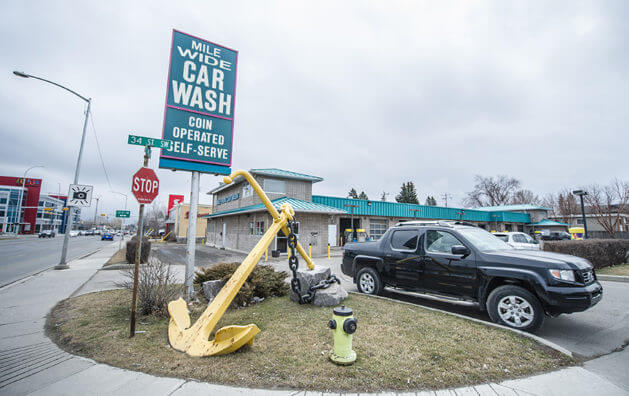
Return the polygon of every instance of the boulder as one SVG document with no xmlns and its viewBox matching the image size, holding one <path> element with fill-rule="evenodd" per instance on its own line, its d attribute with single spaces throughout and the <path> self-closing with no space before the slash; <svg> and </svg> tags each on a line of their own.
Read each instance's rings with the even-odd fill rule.
<svg viewBox="0 0 629 396">
<path fill-rule="evenodd" d="M 212 301 L 224 286 L 225 282 L 221 280 L 213 280 L 209 281 L 203 282 L 202 286 L 204 295 L 208 301 L 208 303 Z"/>
<path fill-rule="evenodd" d="M 300 281 L 301 296 L 309 292 L 310 287 L 316 285 L 320 282 L 329 278 L 331 272 L 329 267 L 317 266 L 312 270 L 306 268 L 299 268 L 297 271 L 297 277 Z M 347 292 L 338 284 L 335 282 L 326 289 L 321 289 L 317 290 L 313 301 L 313 305 L 322 306 L 332 306 L 337 305 L 348 296 Z M 291 300 L 295 302 L 299 302 L 299 297 L 291 288 L 289 295 Z"/>
</svg>

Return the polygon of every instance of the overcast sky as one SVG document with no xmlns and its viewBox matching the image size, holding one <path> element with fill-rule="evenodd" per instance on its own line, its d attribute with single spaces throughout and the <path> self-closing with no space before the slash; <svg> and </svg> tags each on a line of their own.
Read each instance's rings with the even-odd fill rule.
<svg viewBox="0 0 629 396">
<path fill-rule="evenodd" d="M 591 183 L 605 183 L 615 177 L 627 179 L 629 76 L 629 1 L 506 2 L 435 2 L 211 1 L 89 2 L 5 1 L 0 6 L 0 148 L 0 175 L 21 176 L 28 166 L 42 164 L 27 176 L 43 178 L 45 192 L 68 191 L 78 153 L 85 106 L 81 100 L 51 85 L 16 77 L 10 72 L 20 70 L 59 82 L 93 99 L 94 124 L 113 189 L 129 194 L 129 208 L 137 214 L 137 203 L 130 193 L 130 177 L 142 164 L 142 147 L 126 145 L 127 134 L 161 137 L 171 34 L 173 28 L 239 50 L 232 169 L 276 167 L 323 177 L 325 181 L 315 185 L 314 194 L 345 196 L 352 186 L 378 200 L 384 190 L 392 201 L 405 180 L 415 182 L 422 203 L 429 193 L 442 204 L 441 194 L 450 193 L 457 205 L 472 188 L 474 175 L 508 174 L 521 180 L 524 187 L 540 194 Z M 111 193 L 98 157 L 94 133 L 90 125 L 79 183 L 93 184 L 104 214 L 123 207 L 123 198 Z M 190 173 L 156 170 L 161 181 L 159 201 L 166 203 L 169 192 L 190 195 Z M 211 203 L 205 192 L 218 185 L 219 177 L 201 175 L 201 203 Z M 150 164 L 157 169 L 157 150 Z"/>
</svg>

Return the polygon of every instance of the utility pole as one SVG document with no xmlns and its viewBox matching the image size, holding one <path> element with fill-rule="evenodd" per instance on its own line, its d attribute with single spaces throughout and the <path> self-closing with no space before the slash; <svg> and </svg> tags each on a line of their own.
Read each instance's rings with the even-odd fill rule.
<svg viewBox="0 0 629 396">
<path fill-rule="evenodd" d="M 444 193 L 443 195 L 442 193 L 442 198 L 445 202 L 445 207 L 448 207 L 448 198 L 452 199 L 452 195 L 448 194 L 449 193 Z"/>
<path fill-rule="evenodd" d="M 96 225 L 97 220 L 97 216 L 98 210 L 99 201 L 100 197 L 93 198 L 96 200 L 96 205 L 94 215 L 94 227 L 97 228 L 97 223 Z"/>
</svg>

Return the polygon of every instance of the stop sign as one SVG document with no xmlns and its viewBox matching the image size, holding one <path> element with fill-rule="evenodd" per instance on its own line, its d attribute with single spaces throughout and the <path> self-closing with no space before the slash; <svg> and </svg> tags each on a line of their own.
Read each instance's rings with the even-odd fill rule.
<svg viewBox="0 0 629 396">
<path fill-rule="evenodd" d="M 146 167 L 142 167 L 132 176 L 132 189 L 131 189 L 137 200 L 141 204 L 150 204 L 158 194 L 159 190 L 159 181 L 155 172 L 151 169 Z"/>
</svg>

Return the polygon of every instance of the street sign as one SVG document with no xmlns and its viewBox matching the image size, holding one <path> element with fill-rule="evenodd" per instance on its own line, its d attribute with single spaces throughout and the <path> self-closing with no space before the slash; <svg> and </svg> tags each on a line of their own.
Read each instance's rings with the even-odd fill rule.
<svg viewBox="0 0 629 396">
<path fill-rule="evenodd" d="M 120 210 L 116 210 L 116 211 L 115 217 L 122 218 L 129 218 L 130 216 L 130 211 Z"/>
<path fill-rule="evenodd" d="M 159 180 L 153 170 L 146 167 L 142 167 L 132 176 L 132 186 L 131 190 L 140 204 L 150 204 L 159 193 Z"/>
<path fill-rule="evenodd" d="M 172 147 L 161 151 L 159 166 L 165 168 L 224 174 L 231 174 L 231 168 L 237 60 L 238 51 L 177 31 L 173 30 L 162 139 L 173 140 Z"/>
<path fill-rule="evenodd" d="M 147 146 L 165 149 L 169 149 L 172 148 L 172 141 L 168 140 L 159 139 L 151 138 L 140 136 L 132 135 L 128 135 L 128 144 L 136 145 Z"/>
<path fill-rule="evenodd" d="M 67 205 L 70 206 L 88 207 L 91 205 L 91 201 L 93 186 L 85 185 L 71 184 L 69 188 L 68 199 Z"/>
</svg>

